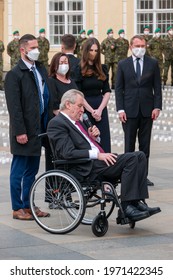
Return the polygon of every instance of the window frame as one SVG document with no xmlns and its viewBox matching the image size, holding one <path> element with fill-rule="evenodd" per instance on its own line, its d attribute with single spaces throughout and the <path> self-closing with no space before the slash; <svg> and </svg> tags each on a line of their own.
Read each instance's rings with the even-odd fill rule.
<svg viewBox="0 0 173 280">
<path fill-rule="evenodd" d="M 47 30 L 48 30 L 47 34 L 49 38 L 50 44 L 50 45 L 52 48 L 56 48 L 60 46 L 61 36 L 62 36 L 69 33 L 77 37 L 81 29 L 85 29 L 86 17 L 86 0 L 61 0 L 47 0 L 47 20 L 48 26 Z M 54 30 L 55 28 L 55 19 L 52 24 L 51 22 L 51 16 L 53 17 L 58 16 L 62 16 L 60 15 L 64 16 L 64 21 L 62 24 L 62 28 L 64 28 L 64 32 L 60 33 L 57 33 L 58 41 L 57 43 L 52 43 L 55 42 L 55 38 L 56 34 L 52 32 L 51 34 L 51 25 L 52 25 Z M 61 1 L 59 2 L 64 2 L 64 10 L 62 11 L 52 11 L 49 9 L 50 1 L 56 2 Z M 75 2 L 82 2 L 83 8 L 83 10 L 68 10 L 68 1 Z M 69 17 L 73 17 L 71 16 L 81 16 L 81 24 L 78 22 L 71 25 L 70 22 Z M 71 26 L 72 30 L 75 25 L 76 25 L 76 29 L 78 30 L 78 33 L 70 32 L 69 30 L 69 26 Z M 56 25 L 59 29 L 58 23 L 58 21 Z M 54 37 L 54 39 L 50 38 L 53 37 Z"/>
</svg>

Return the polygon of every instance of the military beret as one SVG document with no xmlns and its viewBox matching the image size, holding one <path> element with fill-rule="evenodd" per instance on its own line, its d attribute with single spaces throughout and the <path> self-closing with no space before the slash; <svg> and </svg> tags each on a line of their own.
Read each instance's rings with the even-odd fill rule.
<svg viewBox="0 0 173 280">
<path fill-rule="evenodd" d="M 79 33 L 80 34 L 85 33 L 86 32 L 83 28 Z"/>
<path fill-rule="evenodd" d="M 107 30 L 107 34 L 108 34 L 114 31 L 113 30 L 112 28 L 111 28 Z"/>
<path fill-rule="evenodd" d="M 172 25 L 171 27 L 170 25 L 167 29 L 168 32 L 170 29 L 173 29 Z"/>
<path fill-rule="evenodd" d="M 13 35 L 18 34 L 20 32 L 17 30 L 13 32 Z"/>
<path fill-rule="evenodd" d="M 151 28 L 147 25 L 143 27 L 143 31 L 145 29 L 149 29 Z"/>
<path fill-rule="evenodd" d="M 91 28 L 89 31 L 88 29 L 87 35 L 89 35 L 94 32 L 93 31 Z"/>
<path fill-rule="evenodd" d="M 155 31 L 155 33 L 157 33 L 161 31 L 161 29 L 160 28 L 156 28 Z"/>
<path fill-rule="evenodd" d="M 39 31 L 39 33 L 44 33 L 45 31 L 44 27 L 43 29 L 42 27 Z"/>
<path fill-rule="evenodd" d="M 119 36 L 121 33 L 124 33 L 124 29 L 120 29 L 118 32 Z"/>
</svg>

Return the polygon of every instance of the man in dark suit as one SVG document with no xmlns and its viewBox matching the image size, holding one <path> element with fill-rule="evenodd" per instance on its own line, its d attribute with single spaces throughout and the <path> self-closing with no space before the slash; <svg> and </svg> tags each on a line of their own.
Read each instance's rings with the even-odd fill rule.
<svg viewBox="0 0 173 280">
<path fill-rule="evenodd" d="M 93 126 L 88 129 L 88 133 L 84 125 L 80 120 L 84 111 L 84 96 L 82 92 L 73 89 L 66 92 L 61 99 L 60 109 L 60 113 L 49 122 L 47 131 L 49 139 L 53 145 L 57 157 L 63 159 L 74 159 L 89 158 L 92 160 L 82 165 L 75 165 L 75 169 L 81 176 L 86 177 L 90 175 L 90 178 L 94 179 L 99 176 L 101 176 L 103 180 L 117 179 L 121 178 L 121 202 L 125 212 L 125 215 L 129 218 L 136 221 L 157 213 L 161 211 L 159 207 L 151 208 L 139 201 L 148 198 L 148 192 L 146 180 L 147 169 L 146 168 L 146 158 L 143 152 L 136 152 L 119 155 L 111 153 L 105 153 L 97 141 L 99 136 L 99 131 L 96 126 Z"/>
<path fill-rule="evenodd" d="M 7 73 L 5 80 L 5 94 L 10 120 L 10 140 L 11 152 L 13 155 L 10 174 L 10 185 L 11 199 L 14 219 L 27 220 L 33 220 L 30 209 L 29 198 L 30 189 L 34 181 L 39 168 L 42 143 L 38 136 L 41 133 L 45 132 L 48 120 L 53 116 L 53 112 L 51 104 L 50 91 L 48 84 L 48 79 L 47 72 L 44 66 L 42 66 L 37 61 L 39 55 L 37 38 L 30 34 L 26 34 L 20 38 L 19 42 L 21 58 L 16 66 L 12 70 Z M 37 209 L 36 214 L 40 217 L 45 217 L 50 215 Z"/>
<path fill-rule="evenodd" d="M 145 55 L 146 47 L 146 42 L 144 38 L 136 34 L 130 41 L 130 47 L 132 54 L 132 56 L 120 61 L 118 65 L 117 79 L 115 85 L 116 105 L 120 120 L 123 126 L 125 141 L 125 152 L 131 152 L 135 151 L 136 136 L 138 135 L 139 149 L 145 153 L 147 160 L 147 174 L 148 172 L 148 165 L 150 150 L 150 144 L 153 120 L 157 119 L 162 108 L 161 78 L 157 60 L 156 60 Z M 149 185 L 154 185 L 148 178 L 146 183 Z"/>
<path fill-rule="evenodd" d="M 75 74 L 76 74 L 75 70 L 77 65 L 79 64 L 80 60 L 79 58 L 75 57 L 74 53 L 76 46 L 76 41 L 75 37 L 71 34 L 66 34 L 62 36 L 61 41 L 61 51 L 67 55 L 68 55 L 70 63 L 70 77 L 73 79 L 75 79 Z"/>
</svg>

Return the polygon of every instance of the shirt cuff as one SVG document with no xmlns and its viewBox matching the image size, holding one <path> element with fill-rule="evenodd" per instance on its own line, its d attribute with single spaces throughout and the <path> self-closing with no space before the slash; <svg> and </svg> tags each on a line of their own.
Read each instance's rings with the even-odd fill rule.
<svg viewBox="0 0 173 280">
<path fill-rule="evenodd" d="M 98 151 L 96 150 L 89 150 L 89 158 L 92 159 L 97 159 L 98 157 Z"/>
</svg>

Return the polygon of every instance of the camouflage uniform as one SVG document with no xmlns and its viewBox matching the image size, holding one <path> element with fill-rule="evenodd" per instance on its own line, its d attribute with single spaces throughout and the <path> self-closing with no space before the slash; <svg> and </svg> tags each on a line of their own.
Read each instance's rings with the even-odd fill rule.
<svg viewBox="0 0 173 280">
<path fill-rule="evenodd" d="M 12 40 L 12 41 L 8 43 L 7 48 L 7 53 L 10 57 L 11 58 L 10 60 L 11 68 L 12 68 L 16 65 L 17 65 L 18 62 L 21 57 L 19 47 L 19 40 L 15 40 L 16 39 Z"/>
<path fill-rule="evenodd" d="M 148 42 L 154 37 L 151 35 L 145 35 L 145 34 L 141 36 L 145 39 L 147 48 L 146 49 L 146 55 L 150 56 L 150 54 L 148 48 Z"/>
<path fill-rule="evenodd" d="M 173 85 L 173 36 L 171 36 L 167 35 L 163 40 L 164 44 L 164 52 L 163 50 L 165 60 L 164 65 L 164 70 L 163 79 L 165 85 L 168 78 L 168 73 L 170 65 L 171 67 L 171 85 Z"/>
<path fill-rule="evenodd" d="M 3 58 L 2 54 L 4 51 L 5 50 L 3 42 L 0 40 L 0 88 L 2 91 L 3 87 Z"/>
<path fill-rule="evenodd" d="M 152 38 L 152 39 L 148 41 L 148 49 L 150 56 L 156 59 L 157 59 L 159 65 L 161 77 L 162 79 L 163 69 L 163 54 L 164 46 L 163 39 L 155 37 Z"/>
<path fill-rule="evenodd" d="M 115 78 L 114 71 L 114 67 L 115 61 L 114 63 L 115 52 L 115 48 L 116 42 L 115 38 L 108 37 L 102 41 L 100 46 L 101 48 L 101 52 L 104 56 L 105 59 L 104 62 L 108 69 L 108 73 L 111 68 L 112 75 L 111 78 L 112 87 L 113 89 Z"/>
<path fill-rule="evenodd" d="M 87 38 L 82 38 L 80 35 L 76 40 L 76 47 L 74 53 L 75 54 L 77 54 L 77 56 L 80 60 L 81 56 L 82 45 L 86 42 Z"/>
<path fill-rule="evenodd" d="M 48 62 L 49 58 L 48 57 L 48 53 L 50 48 L 50 44 L 47 38 L 43 38 L 39 37 L 37 38 L 38 44 L 38 48 L 40 52 L 40 54 L 38 60 L 41 64 L 42 63 L 46 68 L 48 72 Z"/>
<path fill-rule="evenodd" d="M 127 39 L 119 37 L 120 38 L 116 39 L 116 44 L 114 60 L 115 64 L 114 65 L 115 80 L 116 80 L 116 76 L 118 67 L 118 62 L 123 59 L 127 58 L 128 51 L 129 47 L 129 41 Z"/>
</svg>

